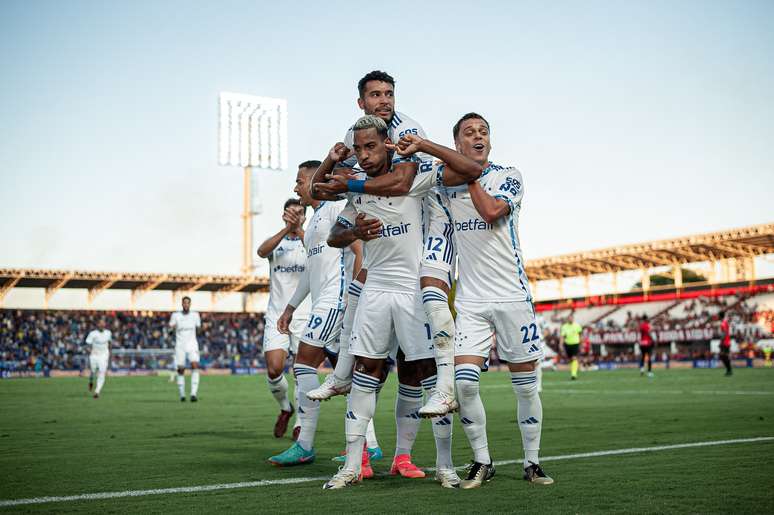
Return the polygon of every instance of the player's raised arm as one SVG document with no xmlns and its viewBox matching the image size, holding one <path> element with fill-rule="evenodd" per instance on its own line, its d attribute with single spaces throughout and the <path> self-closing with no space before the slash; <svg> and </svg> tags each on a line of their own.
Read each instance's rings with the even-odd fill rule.
<svg viewBox="0 0 774 515">
<path fill-rule="evenodd" d="M 351 151 L 343 142 L 338 142 L 330 149 L 329 153 L 313 175 L 310 181 L 310 193 L 312 197 L 317 200 L 339 200 L 338 194 L 343 192 L 328 193 L 323 187 L 326 181 L 331 175 L 336 164 L 345 160 L 349 157 Z"/>
<path fill-rule="evenodd" d="M 316 186 L 316 191 L 332 195 L 350 192 L 358 192 L 381 196 L 403 196 L 409 193 L 417 171 L 417 164 L 412 162 L 395 163 L 391 172 L 371 179 L 367 181 L 358 179 L 356 175 L 338 170 L 327 176 L 328 182 L 321 183 Z"/>
<path fill-rule="evenodd" d="M 496 221 L 500 218 L 509 214 L 511 210 L 510 206 L 507 202 L 500 198 L 496 198 L 488 194 L 476 180 L 468 185 L 468 189 L 475 208 L 481 216 L 483 220 L 490 224 Z"/>
<path fill-rule="evenodd" d="M 521 203 L 524 193 L 522 175 L 515 167 L 497 173 L 497 179 L 492 183 L 491 194 L 485 191 L 476 180 L 468 186 L 472 201 L 477 211 L 487 223 L 492 223 L 509 214 Z"/>
<path fill-rule="evenodd" d="M 443 183 L 448 186 L 456 186 L 475 181 L 481 174 L 484 168 L 482 165 L 456 151 L 413 134 L 403 136 L 395 145 L 388 145 L 399 155 L 405 157 L 410 156 L 418 152 L 428 154 L 444 162 Z"/>
</svg>

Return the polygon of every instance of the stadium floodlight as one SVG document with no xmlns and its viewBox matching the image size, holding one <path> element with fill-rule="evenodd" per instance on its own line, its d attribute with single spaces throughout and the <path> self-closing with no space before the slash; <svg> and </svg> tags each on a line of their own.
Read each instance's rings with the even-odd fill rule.
<svg viewBox="0 0 774 515">
<path fill-rule="evenodd" d="M 258 188 L 258 182 L 254 169 L 285 170 L 288 164 L 287 147 L 287 100 L 227 92 L 221 92 L 219 96 L 219 164 L 226 166 L 238 166 L 244 169 L 244 191 L 242 269 L 242 273 L 252 273 L 256 264 L 252 249 L 254 218 L 260 214 L 262 210 Z"/>
</svg>

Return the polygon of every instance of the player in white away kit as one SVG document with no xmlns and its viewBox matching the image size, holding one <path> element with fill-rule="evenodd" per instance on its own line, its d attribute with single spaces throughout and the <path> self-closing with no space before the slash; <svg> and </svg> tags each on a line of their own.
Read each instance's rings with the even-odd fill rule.
<svg viewBox="0 0 774 515">
<path fill-rule="evenodd" d="M 93 396 L 95 399 L 99 397 L 105 381 L 107 370 L 109 366 L 109 350 L 112 339 L 112 334 L 110 330 L 106 329 L 106 324 L 105 320 L 101 318 L 97 324 L 98 328 L 91 331 L 86 338 L 85 343 L 91 347 L 89 362 L 91 373 L 89 384 L 89 390 L 92 390 L 93 378 L 96 374 L 96 385 Z"/>
<path fill-rule="evenodd" d="M 281 409 L 275 424 L 273 433 L 276 438 L 283 437 L 287 430 L 288 424 L 295 410 L 288 397 L 288 382 L 284 374 L 284 366 L 289 354 L 295 354 L 301 333 L 307 321 L 305 313 L 308 309 L 307 302 L 302 309 L 295 311 L 289 334 L 282 334 L 276 327 L 277 321 L 298 285 L 306 265 L 306 251 L 303 244 L 305 215 L 306 208 L 296 198 L 285 201 L 282 218 L 286 225 L 282 229 L 262 243 L 257 250 L 258 255 L 269 260 L 270 268 L 270 277 L 269 300 L 265 315 L 265 325 L 262 349 L 267 369 L 266 377 L 269 389 Z M 297 421 L 293 434 L 293 440 L 297 439 L 300 426 Z"/>
<path fill-rule="evenodd" d="M 329 239 L 330 245 L 345 246 L 358 239 L 365 240 L 365 267 L 369 272 L 353 324 L 349 350 L 356 358 L 350 401 L 345 419 L 347 442 L 347 457 L 345 466 L 324 485 L 325 489 L 343 488 L 360 480 L 361 454 L 365 441 L 366 428 L 375 411 L 376 393 L 384 376 L 386 359 L 397 354 L 395 339 L 404 353 L 406 362 L 430 358 L 434 355 L 432 337 L 422 305 L 419 275 L 423 244 L 422 198 L 436 184 L 435 175 L 429 170 L 417 176 L 407 197 L 382 197 L 366 194 L 363 187 L 359 193 L 352 193 Z M 364 171 L 356 179 L 367 182 L 366 177 L 377 177 L 391 172 L 393 168 L 389 155 L 390 140 L 386 123 L 379 117 L 368 115 L 361 118 L 355 125 L 354 149 L 360 166 Z M 420 150 L 450 162 L 457 172 L 449 172 L 445 180 L 451 184 L 461 184 L 476 177 L 483 170 L 477 163 L 449 149 L 424 140 L 424 144 Z M 331 152 L 331 162 L 346 157 L 347 147 L 338 143 Z M 443 460 L 451 464 L 450 448 L 437 450 L 449 454 Z M 413 167 L 416 172 L 417 164 L 413 162 L 394 165 Z M 444 473 L 456 476 L 451 465 Z"/>
<path fill-rule="evenodd" d="M 315 460 L 314 440 L 321 402 L 308 399 L 305 393 L 319 386 L 317 370 L 327 355 L 331 363 L 335 366 L 343 313 L 346 301 L 345 294 L 347 285 L 353 274 L 352 270 L 348 271 L 344 250 L 327 246 L 327 236 L 345 202 L 323 202 L 313 199 L 309 192 L 310 180 L 319 165 L 320 161 L 308 161 L 300 165 L 294 191 L 299 195 L 302 205 L 312 206 L 314 213 L 305 231 L 304 243 L 307 253 L 306 267 L 294 293 L 276 324 L 280 332 L 287 334 L 296 309 L 307 296 L 311 296 L 311 305 L 308 322 L 302 333 L 293 367 L 297 383 L 298 417 L 301 427 L 297 441 L 280 454 L 270 457 L 268 461 L 276 466 L 287 466 L 311 463 Z M 356 257 L 350 266 L 359 269 L 362 253 L 358 243 L 350 248 Z"/>
<path fill-rule="evenodd" d="M 459 275 L 456 292 L 455 307 L 457 312 L 455 340 L 456 385 L 460 408 L 460 419 L 474 452 L 474 459 L 467 478 L 461 482 L 460 488 L 477 488 L 494 475 L 486 434 L 486 416 L 479 393 L 479 380 L 481 369 L 489 355 L 494 331 L 499 359 L 509 365 L 512 385 L 518 400 L 517 420 L 521 434 L 524 451 L 524 479 L 537 484 L 550 484 L 554 481 L 541 470 L 538 457 L 543 417 L 538 388 L 536 368 L 544 355 L 518 235 L 518 217 L 524 193 L 523 179 L 518 169 L 493 164 L 488 160 L 490 149 L 489 124 L 478 114 L 468 113 L 453 128 L 456 149 L 486 168 L 477 180 L 459 188 L 444 188 L 454 224 L 459 258 Z M 399 148 L 416 144 L 416 137 L 409 137 L 399 143 Z M 446 169 L 439 169 L 438 180 L 443 179 Z"/>
<path fill-rule="evenodd" d="M 200 313 L 190 310 L 191 302 L 190 297 L 186 296 L 182 298 L 182 311 L 173 312 L 168 325 L 175 330 L 175 362 L 177 366 L 177 381 L 181 403 L 185 401 L 185 371 L 186 359 L 190 363 L 191 377 L 190 399 L 192 403 L 198 401 L 199 373 L 199 364 L 200 356 L 196 332 L 201 325 Z"/>
<path fill-rule="evenodd" d="M 442 210 L 431 208 L 433 194 L 425 198 L 425 234 L 434 251 L 425 253 L 420 282 L 423 295 L 423 307 L 427 315 L 434 344 L 434 358 L 406 361 L 402 352 L 398 354 L 399 391 L 396 402 L 396 455 L 391 472 L 408 477 L 424 477 L 424 473 L 410 462 L 410 452 L 421 422 L 418 416 L 439 417 L 455 409 L 452 336 L 454 331 L 453 320 L 448 304 L 451 264 L 454 256 L 451 239 L 452 226 Z M 358 83 L 358 105 L 366 114 L 380 117 L 388 126 L 388 135 L 393 142 L 408 133 L 425 137 L 424 131 L 419 124 L 404 113 L 395 112 L 394 79 L 384 72 L 374 71 L 365 75 Z M 321 387 L 308 393 L 311 398 L 322 400 L 348 392 L 351 386 L 354 357 L 349 355 L 346 344 L 341 350 L 334 374 L 329 375 Z M 368 181 L 364 191 L 369 194 L 399 196 L 408 194 L 415 177 L 416 167 L 395 167 L 393 172 Z M 353 154 L 336 164 L 336 175 L 323 177 L 319 171 L 314 180 L 315 193 L 323 198 L 349 192 L 349 185 L 362 183 L 353 176 L 341 172 L 356 165 L 358 161 Z M 343 324 L 342 341 L 346 343 L 354 318 L 360 293 L 366 280 L 365 267 L 350 287 L 349 298 Z M 433 431 L 437 443 L 451 441 L 452 433 L 451 417 L 433 421 Z M 428 170 L 432 165 L 432 157 L 418 152 L 421 170 Z M 352 149 L 354 131 L 350 128 L 345 135 L 344 146 Z M 422 389 L 430 396 L 428 402 L 422 407 Z M 372 447 L 370 426 L 368 448 Z M 445 468 L 447 464 L 439 463 L 436 468 Z M 442 220 L 434 218 L 440 213 Z M 328 179 L 327 183 L 319 182 Z"/>
<path fill-rule="evenodd" d="M 453 350 L 449 337 L 439 340 L 438 335 L 453 334 L 453 326 L 445 331 L 436 331 L 438 317 L 433 314 L 446 310 L 446 319 L 453 323 L 447 302 L 433 302 L 429 300 L 423 304 L 429 318 L 435 345 L 435 363 L 440 371 L 437 376 L 432 358 L 407 363 L 402 351 L 398 355 L 399 394 L 397 398 L 395 414 L 397 427 L 396 456 L 391 472 L 407 477 L 424 477 L 424 473 L 410 461 L 410 452 L 421 422 L 417 415 L 423 416 L 422 392 L 447 391 L 452 404 L 454 387 L 453 366 Z M 388 127 L 388 136 L 396 142 L 402 134 L 417 134 L 424 137 L 424 130 L 415 120 L 403 113 L 395 112 L 394 79 L 386 72 L 372 70 L 358 81 L 358 106 L 367 115 L 374 115 L 383 119 Z M 347 344 L 340 349 L 336 369 L 319 388 L 307 393 L 313 400 L 325 400 L 333 396 L 348 393 L 351 387 L 354 357 L 349 354 Z M 369 182 L 367 192 L 382 195 L 402 196 L 408 193 L 414 180 L 416 167 L 397 167 L 394 171 Z M 336 170 L 335 181 L 324 183 L 325 178 L 318 172 L 313 180 L 318 199 L 331 199 L 348 192 L 348 179 L 355 177 L 347 174 L 357 163 L 356 156 L 352 155 L 335 164 Z M 347 305 L 342 326 L 341 341 L 348 342 L 361 291 L 368 275 L 364 267 L 349 288 Z M 451 419 L 434 422 L 433 431 L 436 438 L 450 441 L 452 433 Z M 367 436 L 368 452 L 372 459 L 378 459 L 382 456 L 371 421 Z M 345 147 L 352 149 L 354 132 L 350 126 L 344 138 Z M 431 163 L 431 156 L 418 154 L 428 168 Z M 432 412 L 440 416 L 450 410 L 445 406 Z M 438 244 L 444 234 L 442 230 L 433 240 Z M 426 278 L 422 276 L 421 283 L 424 292 Z"/>
</svg>

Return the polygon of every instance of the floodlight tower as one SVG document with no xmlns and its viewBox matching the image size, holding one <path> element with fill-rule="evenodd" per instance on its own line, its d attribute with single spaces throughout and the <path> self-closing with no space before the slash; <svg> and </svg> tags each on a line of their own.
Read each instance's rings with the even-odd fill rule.
<svg viewBox="0 0 774 515">
<path fill-rule="evenodd" d="M 253 223 L 262 210 L 258 187 L 258 179 L 253 168 L 261 169 L 282 170 L 287 169 L 287 100 L 226 92 L 221 92 L 219 96 L 219 165 L 240 166 L 243 170 L 243 212 L 242 273 L 251 274 L 255 268 L 256 262 L 253 246 Z"/>
</svg>

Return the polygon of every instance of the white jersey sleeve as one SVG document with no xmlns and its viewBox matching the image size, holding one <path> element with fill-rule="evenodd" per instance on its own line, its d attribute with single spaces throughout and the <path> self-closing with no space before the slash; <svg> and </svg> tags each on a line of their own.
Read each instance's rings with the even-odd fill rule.
<svg viewBox="0 0 774 515">
<path fill-rule="evenodd" d="M 349 229 L 353 228 L 355 224 L 357 213 L 352 203 L 352 199 L 349 198 L 343 210 L 339 214 L 337 218 L 337 223 L 338 223 Z"/>
<path fill-rule="evenodd" d="M 90 331 L 86 338 L 85 343 L 88 345 L 92 345 L 95 339 L 96 331 L 97 330 L 93 330 L 91 331 Z"/>
<path fill-rule="evenodd" d="M 437 162 L 433 163 L 420 161 L 416 156 L 411 156 L 415 162 L 419 165 L 413 182 L 407 196 L 423 197 L 435 187 L 442 176 L 443 163 Z"/>
<path fill-rule="evenodd" d="M 513 167 L 509 167 L 501 170 L 494 171 L 492 178 L 487 185 L 486 192 L 495 198 L 503 200 L 508 203 L 511 212 L 513 212 L 522 200 L 524 192 L 522 175 L 519 170 Z"/>
<path fill-rule="evenodd" d="M 177 317 L 178 313 L 177 312 L 173 312 L 171 316 L 169 322 L 169 326 L 173 328 L 175 328 L 177 325 Z"/>
</svg>

